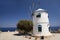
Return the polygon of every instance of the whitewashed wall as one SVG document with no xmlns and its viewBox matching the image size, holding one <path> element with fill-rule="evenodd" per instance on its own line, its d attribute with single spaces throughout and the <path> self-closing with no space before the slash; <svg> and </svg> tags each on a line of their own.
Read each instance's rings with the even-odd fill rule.
<svg viewBox="0 0 60 40">
<path fill-rule="evenodd" d="M 33 32 L 34 36 L 47 36 L 51 35 L 49 31 L 49 27 L 50 25 L 49 24 L 48 13 L 46 12 L 42 9 L 38 9 L 38 11 L 36 11 L 32 14 L 34 14 L 33 17 Z M 42 27 L 42 32 L 39 32 L 38 29 L 38 25 L 41 25 Z M 39 14 L 40 12 L 41 16 L 40 18 L 38 18 L 35 16 Z M 41 11 L 42 11 L 42 12 L 41 13 Z"/>
</svg>

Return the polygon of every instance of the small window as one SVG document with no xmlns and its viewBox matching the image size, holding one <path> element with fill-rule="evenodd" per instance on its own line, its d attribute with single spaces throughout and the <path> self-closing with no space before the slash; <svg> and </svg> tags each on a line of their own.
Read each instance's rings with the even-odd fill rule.
<svg viewBox="0 0 60 40">
<path fill-rule="evenodd" d="M 38 32 L 42 32 L 42 26 L 40 25 L 38 25 Z"/>
<path fill-rule="evenodd" d="M 36 14 L 36 17 L 41 17 L 41 16 L 40 12 L 37 16 Z"/>
</svg>

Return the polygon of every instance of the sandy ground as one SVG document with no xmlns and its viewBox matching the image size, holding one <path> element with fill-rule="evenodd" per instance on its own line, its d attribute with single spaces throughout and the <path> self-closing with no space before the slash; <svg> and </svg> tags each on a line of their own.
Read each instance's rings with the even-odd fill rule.
<svg viewBox="0 0 60 40">
<path fill-rule="evenodd" d="M 18 35 L 20 36 L 14 34 L 18 34 L 18 32 L 0 32 L 0 40 L 31 40 L 35 40 L 34 36 L 33 38 L 32 36 L 31 39 L 29 39 L 30 36 L 27 37 L 27 38 L 23 35 Z M 60 40 L 60 33 L 52 33 L 52 36 L 47 38 L 47 37 L 43 40 Z M 40 40 L 40 38 L 37 39 L 38 40 Z"/>
<path fill-rule="evenodd" d="M 34 40 L 34 38 L 28 39 L 30 38 L 26 38 L 24 35 L 18 36 L 19 35 L 15 35 L 13 34 L 18 34 L 18 32 L 1 32 L 0 35 L 0 40 Z"/>
</svg>

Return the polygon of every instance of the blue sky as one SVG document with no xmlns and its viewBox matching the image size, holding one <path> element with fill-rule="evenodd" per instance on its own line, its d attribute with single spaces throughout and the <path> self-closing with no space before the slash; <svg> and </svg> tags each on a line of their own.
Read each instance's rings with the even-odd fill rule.
<svg viewBox="0 0 60 40">
<path fill-rule="evenodd" d="M 16 27 L 16 25 L 18 23 L 18 21 L 24 19 L 32 20 L 32 17 L 31 17 L 31 10 L 29 9 L 31 7 L 32 8 L 31 4 L 32 5 L 32 0 L 0 0 L 0 27 Z M 51 24 L 51 26 L 60 26 L 60 0 L 34 0 L 35 3 L 41 2 L 39 4 L 37 4 L 37 8 L 42 8 L 48 11 L 48 14 L 49 14 L 50 25 Z M 36 6 L 36 5 L 35 5 Z M 32 10 L 33 10 L 33 9 Z"/>
</svg>

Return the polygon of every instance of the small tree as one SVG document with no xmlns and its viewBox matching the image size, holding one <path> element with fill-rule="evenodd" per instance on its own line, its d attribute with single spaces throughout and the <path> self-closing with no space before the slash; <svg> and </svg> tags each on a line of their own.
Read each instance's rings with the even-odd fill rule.
<svg viewBox="0 0 60 40">
<path fill-rule="evenodd" d="M 33 24 L 32 21 L 28 20 L 20 20 L 17 25 L 17 28 L 19 32 L 26 33 L 31 32 L 33 28 Z"/>
</svg>

